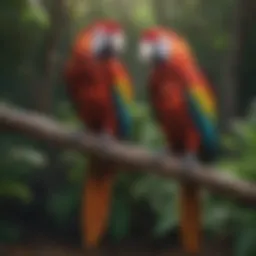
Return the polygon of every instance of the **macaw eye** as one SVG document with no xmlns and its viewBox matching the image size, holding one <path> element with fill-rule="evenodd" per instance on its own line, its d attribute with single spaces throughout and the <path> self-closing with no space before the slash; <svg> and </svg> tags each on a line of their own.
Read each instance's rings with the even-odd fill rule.
<svg viewBox="0 0 256 256">
<path fill-rule="evenodd" d="M 124 50 L 125 46 L 125 37 L 123 33 L 116 33 L 112 35 L 111 38 L 112 45 L 113 47 L 116 52 L 122 52 Z"/>
<path fill-rule="evenodd" d="M 147 62 L 151 59 L 153 55 L 154 47 L 152 43 L 150 42 L 142 42 L 141 44 L 140 42 L 139 49 L 139 58 L 143 61 Z"/>
</svg>

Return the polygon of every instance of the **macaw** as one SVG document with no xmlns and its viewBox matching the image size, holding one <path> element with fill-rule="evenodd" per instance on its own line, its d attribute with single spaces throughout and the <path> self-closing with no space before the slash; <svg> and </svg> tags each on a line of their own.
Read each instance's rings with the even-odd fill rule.
<svg viewBox="0 0 256 256">
<path fill-rule="evenodd" d="M 97 22 L 82 30 L 75 40 L 70 57 L 64 71 L 68 94 L 75 108 L 78 115 L 86 128 L 99 136 L 102 136 L 102 143 L 108 143 L 111 138 L 126 140 L 130 138 L 132 127 L 132 119 L 130 111 L 130 107 L 133 100 L 133 92 L 131 80 L 125 67 L 121 62 L 119 58 L 125 47 L 125 34 L 123 29 L 117 22 L 110 20 L 104 20 Z M 116 165 L 108 161 L 99 160 L 96 156 L 90 156 L 88 169 L 89 175 L 85 184 L 82 199 L 82 228 L 83 244 L 88 248 L 96 248 L 107 227 L 111 201 L 112 191 L 116 170 Z"/>
<path fill-rule="evenodd" d="M 213 163 L 217 156 L 218 150 L 217 113 L 216 99 L 213 89 L 209 84 L 196 61 L 194 55 L 187 42 L 173 30 L 162 27 L 154 27 L 143 30 L 139 42 L 139 54 L 141 61 L 150 65 L 150 72 L 147 89 L 150 103 L 153 111 L 162 131 L 166 137 L 167 147 L 165 153 L 170 152 L 181 159 L 185 169 L 195 168 L 199 162 L 208 163 Z M 201 226 L 200 213 L 200 189 L 195 185 L 182 183 L 180 190 L 180 218 L 181 238 L 184 250 L 188 253 L 198 253 L 200 249 Z"/>
</svg>

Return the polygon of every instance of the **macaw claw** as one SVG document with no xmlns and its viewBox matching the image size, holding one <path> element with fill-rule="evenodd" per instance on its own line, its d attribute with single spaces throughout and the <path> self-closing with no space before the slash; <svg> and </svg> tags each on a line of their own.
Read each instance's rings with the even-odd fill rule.
<svg viewBox="0 0 256 256">
<path fill-rule="evenodd" d="M 185 170 L 196 169 L 199 165 L 199 163 L 196 155 L 191 153 L 189 153 L 185 154 L 181 159 L 181 162 L 183 167 Z"/>
<path fill-rule="evenodd" d="M 169 156 L 170 155 L 170 151 L 169 151 L 168 147 L 163 147 L 165 148 L 162 148 L 156 152 L 158 153 L 156 154 L 160 155 Z"/>
<path fill-rule="evenodd" d="M 109 144 L 113 142 L 114 141 L 114 137 L 110 134 L 106 132 L 102 132 L 99 136 L 101 140 L 102 146 L 105 147 L 109 147 Z"/>
<path fill-rule="evenodd" d="M 81 138 L 85 132 L 85 130 L 84 129 L 80 129 L 76 131 L 72 131 L 71 134 L 71 136 L 76 139 L 81 139 Z"/>
</svg>

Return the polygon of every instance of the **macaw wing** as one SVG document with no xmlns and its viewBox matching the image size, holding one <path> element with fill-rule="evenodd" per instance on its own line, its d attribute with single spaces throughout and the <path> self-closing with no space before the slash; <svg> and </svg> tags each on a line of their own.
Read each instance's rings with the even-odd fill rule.
<svg viewBox="0 0 256 256">
<path fill-rule="evenodd" d="M 118 128 L 118 134 L 121 138 L 125 139 L 130 137 L 132 133 L 132 124 L 131 105 L 133 101 L 133 95 L 132 86 L 130 82 L 128 77 L 122 72 L 117 72 L 115 75 L 114 79 L 114 83 L 112 87 L 112 95 L 117 118 Z"/>
<path fill-rule="evenodd" d="M 188 109 L 190 116 L 191 116 L 195 126 L 199 132 L 201 136 L 203 145 L 207 150 L 215 153 L 219 145 L 219 141 L 217 127 L 217 115 L 216 102 L 214 97 L 212 93 L 208 87 L 202 84 L 195 84 L 195 85 L 187 87 L 185 94 L 188 104 Z"/>
</svg>

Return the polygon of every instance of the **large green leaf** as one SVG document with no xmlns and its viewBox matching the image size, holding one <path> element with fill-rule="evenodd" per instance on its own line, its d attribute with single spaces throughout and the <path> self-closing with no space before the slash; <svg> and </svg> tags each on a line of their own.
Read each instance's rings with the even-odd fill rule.
<svg viewBox="0 0 256 256">
<path fill-rule="evenodd" d="M 255 244 L 256 238 L 256 222 L 254 222 L 254 225 L 246 226 L 242 227 L 244 228 L 238 232 L 237 232 L 235 241 L 234 252 L 234 256 L 255 256 L 256 254 L 256 242 Z"/>
<path fill-rule="evenodd" d="M 22 20 L 25 22 L 29 22 L 38 24 L 39 25 L 43 28 L 47 28 L 50 24 L 48 14 L 44 7 L 41 3 L 41 1 L 29 1 L 29 5 L 28 6 L 24 11 L 22 16 Z"/>
<path fill-rule="evenodd" d="M 17 181 L 7 180 L 1 180 L 0 185 L 0 197 L 7 198 L 14 198 L 18 199 L 23 203 L 30 203 L 33 198 L 33 196 L 32 192 L 28 186 L 27 185 Z"/>
<path fill-rule="evenodd" d="M 125 237 L 129 233 L 131 225 L 131 201 L 127 195 L 119 193 L 116 193 L 116 194 L 113 198 L 111 214 L 109 225 L 109 232 L 111 236 L 115 241 L 119 241 Z"/>
<path fill-rule="evenodd" d="M 17 243 L 20 238 L 21 232 L 21 230 L 19 226 L 11 222 L 7 221 L 0 220 L 0 242 L 1 244 L 12 243 Z"/>
<path fill-rule="evenodd" d="M 48 214 L 49 214 L 57 225 L 62 228 L 66 226 L 67 226 L 73 215 L 75 211 L 78 207 L 80 203 L 80 198 L 81 192 L 80 188 L 74 187 L 62 187 L 57 191 L 50 195 L 46 206 Z"/>
<path fill-rule="evenodd" d="M 172 182 L 161 177 L 154 175 L 144 175 L 136 181 L 133 185 L 131 191 L 133 198 L 136 198 L 136 200 L 146 200 L 152 210 L 157 218 L 155 226 L 153 232 L 156 236 L 161 236 L 173 228 L 177 225 L 178 218 L 177 203 L 177 186 Z"/>
</svg>

